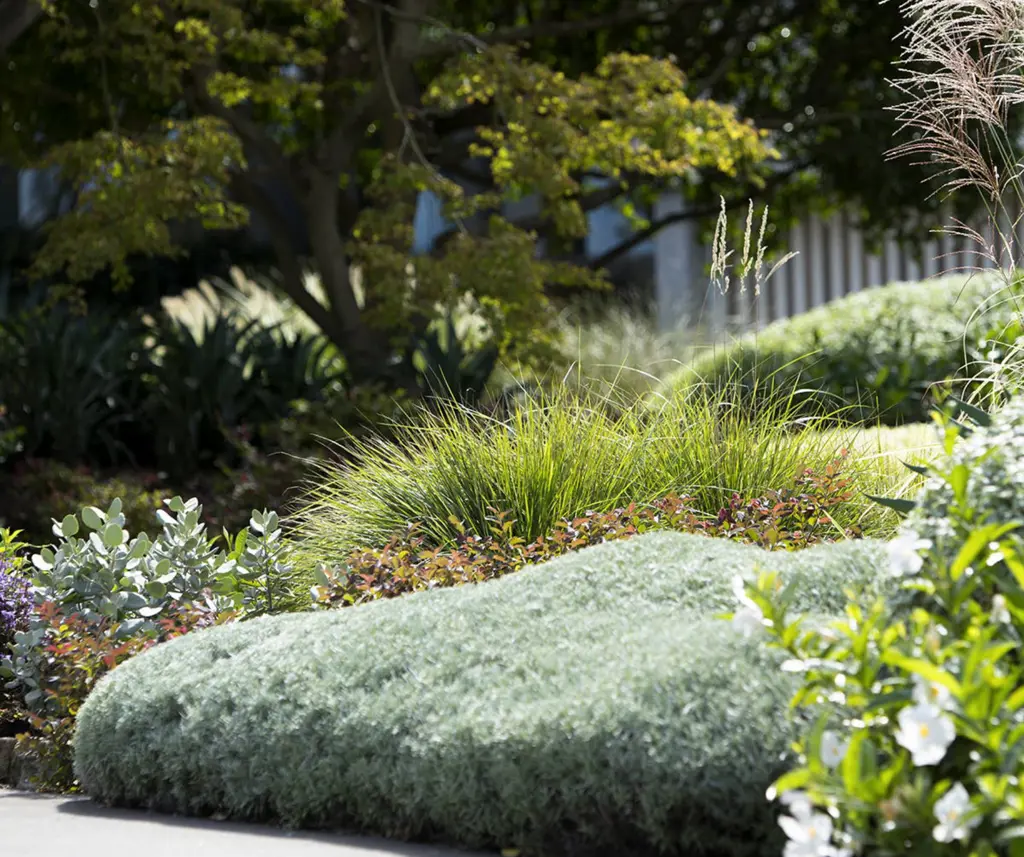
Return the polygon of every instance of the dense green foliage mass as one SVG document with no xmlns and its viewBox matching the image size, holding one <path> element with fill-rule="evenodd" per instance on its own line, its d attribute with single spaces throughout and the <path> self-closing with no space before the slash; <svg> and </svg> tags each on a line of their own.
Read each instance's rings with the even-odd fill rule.
<svg viewBox="0 0 1024 857">
<path fill-rule="evenodd" d="M 1023 290 L 1018 286 L 1009 289 L 1000 278 L 984 274 L 956 275 L 917 282 L 901 282 L 860 292 L 771 325 L 723 347 L 711 348 L 667 380 L 667 387 L 680 388 L 696 383 L 718 384 L 757 381 L 761 390 L 779 388 L 794 395 L 819 412 L 835 412 L 845 420 L 891 424 L 928 421 L 933 386 L 948 379 L 972 379 L 953 385 L 958 390 L 984 387 L 989 359 L 997 360 L 1003 343 L 1012 343 L 1021 332 L 1019 313 Z"/>
<path fill-rule="evenodd" d="M 409 375 L 394 364 L 395 352 L 456 302 L 471 302 L 498 348 L 538 357 L 552 319 L 544 289 L 551 285 L 600 286 L 601 272 L 537 254 L 539 229 L 571 242 L 586 237 L 586 211 L 651 185 L 688 180 L 703 171 L 756 181 L 761 164 L 773 154 L 760 133 L 727 105 L 688 94 L 682 70 L 668 58 L 633 52 L 607 52 L 591 66 L 568 74 L 522 53 L 517 46 L 530 36 L 510 26 L 475 41 L 433 23 L 438 3 L 403 1 L 396 5 L 338 0 L 259 2 L 169 0 L 159 4 L 111 0 L 95 7 L 52 0 L 33 29 L 17 41 L 0 73 L 0 159 L 56 169 L 74 192 L 72 209 L 52 222 L 31 274 L 79 284 L 109 270 L 117 285 L 129 283 L 132 257 L 180 254 L 183 224 L 232 231 L 258 219 L 268 234 L 283 291 L 342 352 L 350 372 L 364 380 Z M 418 194 L 430 190 L 442 201 L 446 218 L 457 228 L 429 254 L 413 253 Z M 541 209 L 523 220 L 509 216 L 502 206 L 534 193 Z M 311 289 L 303 275 L 310 261 L 324 288 Z M 597 175 L 611 183 L 595 195 L 584 179 Z M 479 180 L 452 178 L 460 168 L 483 173 Z"/>
</svg>

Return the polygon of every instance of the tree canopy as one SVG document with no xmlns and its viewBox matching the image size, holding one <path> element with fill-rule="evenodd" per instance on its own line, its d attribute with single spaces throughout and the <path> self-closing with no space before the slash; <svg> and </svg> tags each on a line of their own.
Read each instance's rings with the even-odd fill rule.
<svg viewBox="0 0 1024 857">
<path fill-rule="evenodd" d="M 46 0 L 43 20 L 11 47 L 7 67 L 0 70 L 3 113 L 0 150 L 8 159 L 56 167 L 77 189 L 74 209 L 52 223 L 34 271 L 79 282 L 108 267 L 123 281 L 130 256 L 176 253 L 172 224 L 197 219 L 207 228 L 237 228 L 255 213 L 269 227 L 285 291 L 339 345 L 355 375 L 374 376 L 387 365 L 390 345 L 429 322 L 441 307 L 469 298 L 486 319 L 500 345 L 530 354 L 549 320 L 543 288 L 550 283 L 596 284 L 600 273 L 576 265 L 539 258 L 535 244 L 539 228 L 565 236 L 584 235 L 588 208 L 646 185 L 709 173 L 757 182 L 760 166 L 772 154 L 763 137 L 730 106 L 687 96 L 684 75 L 670 59 L 625 52 L 606 52 L 590 69 L 567 73 L 516 50 L 523 31 L 515 26 L 474 36 L 433 16 L 445 11 L 433 0 L 402 0 L 394 6 L 369 0 L 167 0 L 146 4 L 117 0 L 84 3 Z M 457 230 L 433 255 L 411 255 L 416 195 L 427 188 L 439 196 Z M 523 223 L 502 215 L 501 202 L 538 194 L 542 208 Z M 282 192 L 296 203 L 309 245 L 298 246 L 280 203 Z M 307 250 L 322 283 L 322 295 L 307 288 L 301 265 Z M 486 177 L 478 191 L 451 178 L 458 169 L 474 169 Z M 597 191 L 586 186 L 589 175 L 612 180 Z"/>
<path fill-rule="evenodd" d="M 717 211 L 719 194 L 738 202 L 757 195 L 771 201 L 778 218 L 852 202 L 876 230 L 935 214 L 916 169 L 883 161 L 893 127 L 885 77 L 898 49 L 899 9 L 868 0 L 531 0 L 466 4 L 449 0 L 160 0 L 143 4 L 121 0 L 42 0 L 38 20 L 9 43 L 0 76 L 0 157 L 11 163 L 53 165 L 75 186 L 77 205 L 52 225 L 33 272 L 82 282 L 103 269 L 126 281 L 129 258 L 176 253 L 176 223 L 231 229 L 256 216 L 268 228 L 284 290 L 340 346 L 357 374 L 373 375 L 386 366 L 392 344 L 423 328 L 441 307 L 470 295 L 504 349 L 536 350 L 550 316 L 543 290 L 553 284 L 599 285 L 602 266 L 675 218 Z M 635 234 L 600 260 L 539 252 L 539 238 L 578 238 L 586 233 L 586 212 L 614 202 L 634 219 Z M 430 189 L 443 201 L 452 229 L 428 255 L 411 253 L 417 193 Z M 633 205 L 669 187 L 681 189 L 693 202 L 687 213 L 648 223 Z M 514 218 L 503 204 L 534 194 L 540 209 Z M 321 277 L 322 293 L 309 289 L 302 273 L 308 261 Z"/>
</svg>

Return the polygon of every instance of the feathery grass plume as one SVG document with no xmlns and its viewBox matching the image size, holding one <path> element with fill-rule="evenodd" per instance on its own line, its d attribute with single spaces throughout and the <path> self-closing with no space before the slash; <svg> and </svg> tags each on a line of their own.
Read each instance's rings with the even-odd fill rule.
<svg viewBox="0 0 1024 857">
<path fill-rule="evenodd" d="M 762 288 L 780 268 L 797 255 L 795 251 L 787 252 L 773 264 L 766 274 L 764 268 L 766 249 L 765 237 L 769 210 L 767 204 L 762 211 L 757 238 L 753 243 L 754 204 L 750 199 L 744 225 L 742 254 L 734 267 L 742 295 L 746 291 L 749 278 L 752 273 L 755 298 L 759 297 Z M 728 216 L 725 198 L 721 197 L 721 208 L 717 219 L 712 245 L 712 258 L 710 268 L 710 280 L 723 295 L 727 294 L 731 285 L 729 260 L 736 252 L 728 248 Z"/>
<path fill-rule="evenodd" d="M 969 269 L 997 268 L 1008 287 L 1015 281 L 1020 252 L 1017 236 L 1024 214 L 1024 168 L 1019 153 L 1020 122 L 1015 109 L 1024 104 L 1024 4 L 1018 0 L 903 0 L 901 9 L 907 21 L 900 63 L 903 75 L 891 83 L 905 98 L 894 108 L 900 132 L 910 138 L 888 152 L 889 158 L 908 157 L 937 171 L 941 184 L 935 193 L 950 195 L 968 189 L 980 192 L 988 223 L 984 230 L 956 219 L 944 232 L 974 246 L 973 254 L 979 263 Z M 1024 330 L 1019 317 L 1012 327 L 992 333 L 1005 345 L 992 365 L 982 367 L 994 405 L 1008 390 L 1024 382 Z"/>
</svg>

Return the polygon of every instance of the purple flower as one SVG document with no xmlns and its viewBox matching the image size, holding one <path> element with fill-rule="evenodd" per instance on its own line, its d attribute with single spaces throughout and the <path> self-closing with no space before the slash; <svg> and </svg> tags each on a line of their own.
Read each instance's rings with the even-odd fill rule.
<svg viewBox="0 0 1024 857">
<path fill-rule="evenodd" d="M 0 558 L 0 657 L 8 654 L 13 643 L 15 632 L 27 630 L 29 617 L 32 610 L 32 599 L 29 581 L 14 572 L 9 563 Z"/>
</svg>

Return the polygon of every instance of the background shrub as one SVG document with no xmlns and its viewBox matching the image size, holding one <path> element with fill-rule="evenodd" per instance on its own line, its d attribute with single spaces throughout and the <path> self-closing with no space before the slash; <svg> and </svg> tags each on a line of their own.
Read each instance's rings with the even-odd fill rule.
<svg viewBox="0 0 1024 857">
<path fill-rule="evenodd" d="M 727 346 L 710 348 L 668 379 L 667 388 L 674 389 L 697 383 L 713 384 L 759 381 L 762 390 L 772 386 L 797 391 L 797 399 L 817 409 L 833 410 L 845 420 L 893 425 L 927 420 L 930 406 L 929 386 L 948 379 L 977 377 L 978 385 L 985 389 L 991 351 L 1000 341 L 1017 339 L 1022 290 L 1019 284 L 1008 290 L 1000 277 L 980 273 L 970 276 L 958 275 L 917 282 L 901 282 L 856 293 L 805 313 L 774 323 Z M 969 385 L 963 381 L 952 386 L 962 395 Z"/>
<path fill-rule="evenodd" d="M 973 428 L 965 435 L 949 435 L 947 453 L 934 462 L 934 471 L 914 498 L 915 506 L 908 516 L 905 527 L 921 538 L 932 542 L 932 547 L 948 562 L 961 549 L 951 524 L 951 507 L 955 504 L 958 485 L 965 494 L 967 506 L 979 526 L 983 523 L 1006 524 L 1024 522 L 1024 396 L 1012 399 L 991 417 L 990 425 Z M 1024 543 L 1020 531 L 1008 533 L 1007 538 Z"/>
<path fill-rule="evenodd" d="M 43 311 L 31 310 L 0 321 L 0 389 L 3 393 L 0 433 L 3 437 L 2 459 L 14 444 L 26 458 L 52 458 L 78 468 L 146 468 L 163 471 L 179 481 L 202 470 L 237 463 L 234 435 L 247 429 L 253 442 L 261 442 L 261 427 L 286 417 L 294 400 L 315 401 L 340 372 L 332 351 L 322 336 L 270 326 L 228 314 L 215 317 L 196 329 L 164 315 L 118 314 L 109 309 L 92 308 L 84 316 L 62 306 Z"/>
<path fill-rule="evenodd" d="M 145 397 L 142 376 L 148 361 L 145 345 L 146 328 L 138 317 L 118 315 L 113 311 L 100 309 L 83 316 L 64 306 L 48 310 L 34 309 L 0 321 L 0 384 L 9 428 L 20 430 L 20 442 L 25 456 L 50 456 L 71 464 L 90 462 L 104 466 L 132 460 L 134 440 L 144 434 L 137 423 Z"/>
<path fill-rule="evenodd" d="M 126 527 L 135 533 L 151 527 L 156 511 L 161 505 L 161 478 L 154 472 L 122 470 L 113 474 L 98 472 L 84 466 L 72 466 L 50 459 L 28 459 L 18 463 L 0 484 L 0 515 L 5 523 L 22 531 L 26 540 L 37 545 L 47 543 L 52 535 L 52 519 L 60 520 L 90 504 L 106 509 L 116 497 L 120 499 Z"/>
<path fill-rule="evenodd" d="M 349 610 L 267 618 L 186 636 L 133 658 L 102 681 L 79 712 L 74 765 L 86 791 L 101 801 L 187 813 L 222 812 L 233 818 L 275 819 L 294 825 L 352 827 L 404 838 L 442 839 L 472 847 L 516 847 L 530 853 L 775 855 L 781 844 L 764 789 L 784 766 L 792 733 L 784 715 L 793 677 L 776 669 L 776 659 L 713 616 L 732 605 L 731 576 L 751 572 L 767 556 L 756 547 L 672 533 L 658 533 L 585 550 L 483 586 L 433 591 Z M 774 565 L 795 581 L 795 600 L 807 610 L 839 611 L 845 586 L 873 585 L 885 556 L 882 544 L 861 540 L 772 555 Z"/>
<path fill-rule="evenodd" d="M 173 477 L 185 476 L 212 465 L 230 449 L 232 434 L 245 426 L 252 432 L 287 415 L 291 401 L 316 399 L 338 371 L 330 363 L 328 342 L 321 336 L 299 333 L 288 336 L 280 328 L 263 326 L 255 320 L 243 322 L 233 315 L 218 315 L 197 331 L 174 319 L 160 318 L 155 329 L 154 356 L 145 408 L 146 419 L 153 432 L 157 463 Z"/>
</svg>

